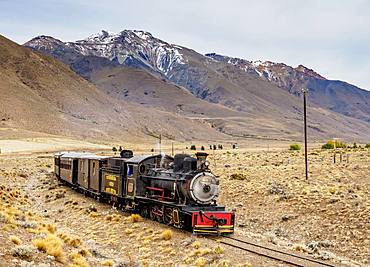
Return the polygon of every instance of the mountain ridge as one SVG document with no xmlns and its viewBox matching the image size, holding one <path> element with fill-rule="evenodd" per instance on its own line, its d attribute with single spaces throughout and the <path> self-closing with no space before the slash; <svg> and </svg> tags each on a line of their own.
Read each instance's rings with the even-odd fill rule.
<svg viewBox="0 0 370 267">
<path fill-rule="evenodd" d="M 159 107 L 160 103 L 169 103 L 168 96 L 162 94 L 159 99 L 160 91 L 153 89 L 154 79 L 163 80 L 170 92 L 177 91 L 176 86 L 187 90 L 197 98 L 222 107 L 211 116 L 202 110 L 201 117 L 220 131 L 239 136 L 257 135 L 262 132 L 274 138 L 278 136 L 289 136 L 296 139 L 301 129 L 301 102 L 299 98 L 302 86 L 309 84 L 317 87 L 318 93 L 314 94 L 315 90 L 310 89 L 310 100 L 320 99 L 311 103 L 312 136 L 327 138 L 341 132 L 345 135 L 362 135 L 367 132 L 370 111 L 366 108 L 367 94 L 358 107 L 342 103 L 343 99 L 333 99 L 336 105 L 332 106 L 333 102 L 323 103 L 331 95 L 333 83 L 310 69 L 301 65 L 293 68 L 284 64 L 269 62 L 250 62 L 247 68 L 242 68 L 238 62 L 247 63 L 236 59 L 232 62 L 228 62 L 230 58 L 215 54 L 202 55 L 191 49 L 163 41 L 146 32 L 126 30 L 116 34 L 105 31 L 75 42 L 51 42 L 51 37 L 37 37 L 24 44 L 35 50 L 54 57 L 67 64 L 76 72 L 96 85 L 106 93 L 115 92 L 119 98 L 141 105 L 157 105 L 156 108 L 164 108 L 173 113 L 172 105 Z M 219 115 L 225 111 L 222 106 L 232 110 L 227 112 L 240 112 L 239 116 Z M 150 73 L 155 78 L 145 79 L 146 85 L 139 81 L 145 72 Z M 353 88 L 354 101 L 363 98 L 357 89 Z M 132 73 L 139 79 L 132 82 L 125 73 Z M 274 77 L 280 70 L 284 70 L 281 76 Z M 147 100 L 144 102 L 140 100 L 142 93 Z M 197 102 L 197 109 L 206 102 Z M 136 87 L 141 88 L 134 98 Z M 328 97 L 324 98 L 325 90 L 329 91 Z M 125 84 L 131 84 L 132 88 L 125 88 Z M 365 121 L 363 126 L 357 119 Z M 149 97 L 150 91 L 157 92 Z M 215 119 L 224 116 L 224 120 Z M 339 120 L 343 126 L 337 126 Z M 252 122 L 258 122 L 255 128 Z M 132 72 L 130 68 L 139 70 Z M 177 96 L 174 92 L 172 99 Z M 239 117 L 244 119 L 234 119 Z"/>
</svg>

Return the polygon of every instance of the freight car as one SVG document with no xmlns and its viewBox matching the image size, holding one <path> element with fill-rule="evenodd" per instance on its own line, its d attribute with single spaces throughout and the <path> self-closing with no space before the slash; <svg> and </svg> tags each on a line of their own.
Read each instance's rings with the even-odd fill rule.
<svg viewBox="0 0 370 267">
<path fill-rule="evenodd" d="M 133 156 L 132 151 L 126 150 L 121 152 L 121 157 L 103 157 L 88 153 L 69 153 L 63 152 L 55 154 L 55 173 L 59 181 L 83 193 L 94 197 L 99 200 L 112 203 L 122 209 L 140 213 L 143 217 L 190 231 L 197 234 L 216 234 L 221 235 L 234 233 L 235 212 L 225 210 L 224 206 L 218 205 L 216 201 L 219 194 L 219 182 L 217 177 L 211 173 L 207 159 L 207 153 L 201 152 L 196 153 L 196 158 L 186 154 L 178 154 L 173 157 L 166 155 Z"/>
</svg>

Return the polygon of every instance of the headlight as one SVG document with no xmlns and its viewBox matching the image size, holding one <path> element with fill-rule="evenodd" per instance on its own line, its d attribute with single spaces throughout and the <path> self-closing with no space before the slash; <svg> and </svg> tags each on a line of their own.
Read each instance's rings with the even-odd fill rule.
<svg viewBox="0 0 370 267">
<path fill-rule="evenodd" d="M 207 167 L 210 165 L 210 164 L 208 160 L 206 160 L 204 164 L 206 168 Z"/>
<path fill-rule="evenodd" d="M 218 181 L 216 177 L 212 174 L 207 172 L 202 172 L 193 177 L 190 184 L 190 194 L 193 199 L 194 200 L 198 203 L 205 204 L 209 204 L 218 197 L 219 189 Z"/>
</svg>

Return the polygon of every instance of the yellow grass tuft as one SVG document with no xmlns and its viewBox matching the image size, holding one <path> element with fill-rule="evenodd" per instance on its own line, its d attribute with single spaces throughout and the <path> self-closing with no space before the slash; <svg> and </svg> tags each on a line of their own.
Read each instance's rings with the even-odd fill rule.
<svg viewBox="0 0 370 267">
<path fill-rule="evenodd" d="M 72 263 L 68 266 L 71 267 L 88 267 L 89 265 L 86 260 L 81 254 L 73 252 L 70 256 Z"/>
<path fill-rule="evenodd" d="M 307 249 L 305 245 L 301 244 L 294 244 L 293 247 L 294 250 L 301 252 L 307 252 Z"/>
<path fill-rule="evenodd" d="M 81 248 L 78 252 L 78 254 L 79 254 L 84 257 L 88 257 L 92 255 L 91 254 L 89 250 L 85 248 Z"/>
<path fill-rule="evenodd" d="M 76 248 L 80 246 L 82 242 L 81 241 L 79 238 L 73 238 L 75 239 L 71 239 L 71 241 L 69 243 L 71 246 Z"/>
<path fill-rule="evenodd" d="M 46 228 L 46 229 L 49 233 L 53 234 L 55 233 L 57 229 L 56 225 L 52 224 L 47 224 L 45 228 Z"/>
<path fill-rule="evenodd" d="M 138 214 L 131 214 L 133 215 L 129 216 L 129 220 L 134 223 L 137 222 L 141 221 L 142 219 L 142 217 Z"/>
<path fill-rule="evenodd" d="M 131 235 L 134 231 L 134 229 L 130 228 L 127 229 L 126 228 L 124 232 L 129 235 L 130 233 Z"/>
<path fill-rule="evenodd" d="M 113 260 L 107 260 L 101 263 L 103 266 L 113 266 L 114 264 Z"/>
<path fill-rule="evenodd" d="M 200 257 L 195 261 L 196 266 L 201 267 L 205 267 L 207 263 L 207 260 L 205 259 L 206 258 Z"/>
<path fill-rule="evenodd" d="M 230 261 L 226 260 L 221 260 L 217 265 L 217 267 L 227 267 L 231 266 Z"/>
<path fill-rule="evenodd" d="M 162 237 L 164 240 L 168 240 L 172 239 L 173 235 L 173 234 L 172 230 L 164 230 L 162 233 Z"/>
<path fill-rule="evenodd" d="M 90 217 L 95 218 L 99 217 L 101 215 L 97 212 L 90 212 L 89 215 Z"/>
<path fill-rule="evenodd" d="M 63 249 L 62 246 L 62 241 L 56 236 L 52 234 L 48 234 L 44 239 L 36 239 L 32 241 L 38 250 L 45 252 L 49 255 L 53 256 L 59 261 L 63 261 L 64 255 Z"/>
<path fill-rule="evenodd" d="M 214 252 L 217 254 L 223 254 L 225 250 L 224 249 L 224 248 L 219 245 L 214 248 Z"/>
<path fill-rule="evenodd" d="M 20 238 L 16 236 L 12 235 L 9 237 L 9 240 L 13 242 L 14 244 L 18 245 L 22 244 L 22 242 Z"/>
<path fill-rule="evenodd" d="M 200 241 L 196 241 L 192 243 L 191 246 L 197 249 L 201 247 L 201 242 Z"/>
</svg>

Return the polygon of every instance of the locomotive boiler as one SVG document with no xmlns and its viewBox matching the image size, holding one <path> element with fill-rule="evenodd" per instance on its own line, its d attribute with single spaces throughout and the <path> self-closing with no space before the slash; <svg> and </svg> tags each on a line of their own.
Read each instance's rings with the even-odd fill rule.
<svg viewBox="0 0 370 267">
<path fill-rule="evenodd" d="M 161 166 L 158 168 L 149 169 L 146 175 L 143 175 L 143 179 L 147 179 L 149 182 L 149 188 L 161 188 L 165 190 L 165 196 L 169 196 L 176 200 L 180 203 L 192 205 L 210 205 L 216 202 L 219 192 L 219 182 L 215 175 L 212 174 L 208 167 L 209 165 L 207 158 L 208 154 L 203 152 L 198 152 L 195 159 L 187 154 L 178 154 L 174 156 L 174 161 L 167 166 Z"/>
</svg>

